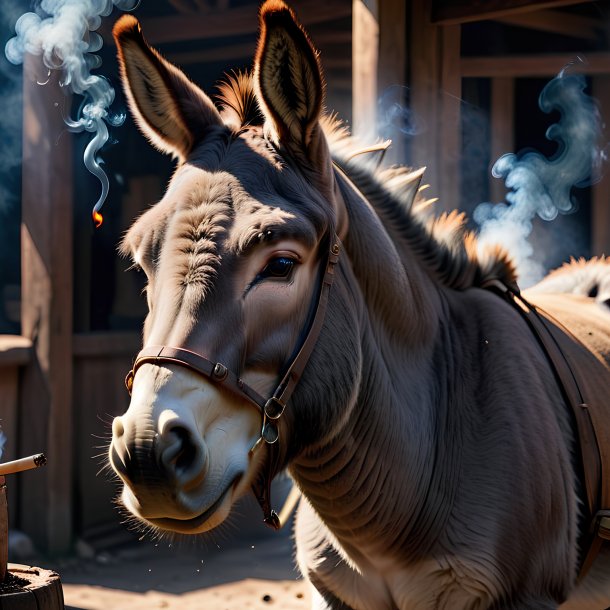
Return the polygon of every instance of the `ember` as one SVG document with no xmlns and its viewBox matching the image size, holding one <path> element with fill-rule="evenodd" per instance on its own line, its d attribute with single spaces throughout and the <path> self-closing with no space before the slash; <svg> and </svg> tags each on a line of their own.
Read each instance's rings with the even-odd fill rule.
<svg viewBox="0 0 610 610">
<path fill-rule="evenodd" d="M 101 213 L 95 210 L 94 210 L 92 214 L 93 221 L 95 225 L 96 228 L 100 228 L 103 223 L 103 217 Z"/>
</svg>

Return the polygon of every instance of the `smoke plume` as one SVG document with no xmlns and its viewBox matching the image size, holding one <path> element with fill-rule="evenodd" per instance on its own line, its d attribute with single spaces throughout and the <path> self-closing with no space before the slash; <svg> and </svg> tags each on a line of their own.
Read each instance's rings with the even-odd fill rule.
<svg viewBox="0 0 610 610">
<path fill-rule="evenodd" d="M 59 70 L 61 74 L 60 84 L 84 98 L 77 117 L 64 119 L 69 130 L 75 132 L 87 131 L 94 134 L 83 155 L 86 168 L 99 179 L 101 184 L 101 194 L 93 209 L 93 216 L 97 223 L 101 222 L 99 211 L 108 194 L 109 181 L 96 155 L 108 139 L 108 125 L 117 126 L 124 122 L 126 115 L 111 113 L 110 107 L 114 99 L 114 89 L 104 77 L 90 72 L 101 65 L 101 59 L 94 53 L 101 49 L 104 41 L 96 31 L 101 23 L 101 19 L 111 13 L 114 6 L 122 10 L 133 10 L 140 0 L 41 0 L 35 11 L 23 14 L 15 24 L 15 36 L 8 41 L 5 48 L 6 57 L 13 64 L 22 64 L 25 52 L 41 57 L 47 71 Z"/>
<path fill-rule="evenodd" d="M 605 156 L 598 146 L 601 130 L 601 121 L 595 100 L 585 93 L 586 82 L 583 76 L 568 75 L 563 71 L 547 84 L 539 98 L 539 106 L 545 114 L 557 109 L 560 114 L 560 122 L 550 126 L 545 137 L 558 143 L 558 150 L 550 159 L 537 152 L 503 155 L 493 166 L 492 173 L 495 177 L 504 179 L 506 186 L 510 191 L 506 197 L 506 203 L 497 204 L 483 203 L 474 210 L 474 219 L 480 226 L 480 246 L 483 248 L 490 244 L 501 244 L 510 252 L 517 266 L 520 285 L 526 287 L 541 279 L 544 273 L 542 264 L 532 259 L 533 249 L 528 240 L 536 215 L 545 220 L 552 220 L 560 213 L 569 213 L 576 209 L 571 193 L 573 187 L 585 186 L 595 179 Z"/>
</svg>

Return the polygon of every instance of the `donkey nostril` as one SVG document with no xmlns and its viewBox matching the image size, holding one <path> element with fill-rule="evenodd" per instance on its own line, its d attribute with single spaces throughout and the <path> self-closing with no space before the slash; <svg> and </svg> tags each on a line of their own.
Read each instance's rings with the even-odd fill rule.
<svg viewBox="0 0 610 610">
<path fill-rule="evenodd" d="M 113 435 L 115 438 L 119 438 L 123 436 L 124 434 L 124 426 L 121 417 L 115 417 L 112 424 L 112 431 Z"/>
<path fill-rule="evenodd" d="M 192 434 L 187 428 L 180 426 L 174 426 L 168 430 L 163 434 L 166 445 L 161 454 L 161 461 L 164 468 L 171 472 L 172 471 L 178 478 L 187 480 L 191 478 L 201 476 L 201 471 L 203 466 L 202 453 L 200 446 L 193 438 Z"/>
<path fill-rule="evenodd" d="M 179 474 L 189 469 L 195 460 L 197 454 L 197 450 L 195 446 L 192 442 L 190 433 L 186 429 L 177 427 L 172 430 L 172 433 L 176 435 L 180 440 L 181 444 L 180 450 L 175 458 L 175 465 L 177 473 Z"/>
</svg>

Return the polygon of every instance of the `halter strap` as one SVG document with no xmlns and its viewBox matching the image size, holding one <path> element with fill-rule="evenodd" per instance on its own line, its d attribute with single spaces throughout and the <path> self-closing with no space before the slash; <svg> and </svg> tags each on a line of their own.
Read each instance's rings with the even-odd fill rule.
<svg viewBox="0 0 610 610">
<path fill-rule="evenodd" d="M 282 415 L 299 381 L 312 353 L 324 323 L 330 290 L 335 276 L 335 267 L 339 260 L 340 248 L 340 240 L 334 231 L 331 236 L 324 275 L 321 284 L 316 309 L 307 334 L 301 346 L 272 395 L 267 400 L 222 363 L 213 361 L 198 353 L 180 347 L 166 346 L 149 346 L 142 349 L 137 355 L 134 364 L 124 380 L 130 395 L 135 375 L 141 366 L 146 363 L 157 365 L 164 363 L 180 365 L 225 388 L 259 410 L 262 418 L 261 434 L 250 451 L 251 455 L 263 442 L 271 446 L 279 440 L 279 431 L 277 422 Z M 271 509 L 270 494 L 270 483 L 275 473 L 277 454 L 274 459 L 268 461 L 253 487 L 254 492 L 263 510 L 265 523 L 277 530 L 282 524 L 276 512 Z"/>
</svg>

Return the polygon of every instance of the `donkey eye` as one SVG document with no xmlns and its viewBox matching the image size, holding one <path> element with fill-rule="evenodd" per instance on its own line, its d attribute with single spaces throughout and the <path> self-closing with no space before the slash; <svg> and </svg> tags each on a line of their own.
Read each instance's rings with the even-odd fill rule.
<svg viewBox="0 0 610 610">
<path fill-rule="evenodd" d="M 285 278 L 289 276 L 294 266 L 295 261 L 293 259 L 283 256 L 272 259 L 263 269 L 259 275 L 260 279 L 272 277 L 275 278 Z"/>
</svg>

